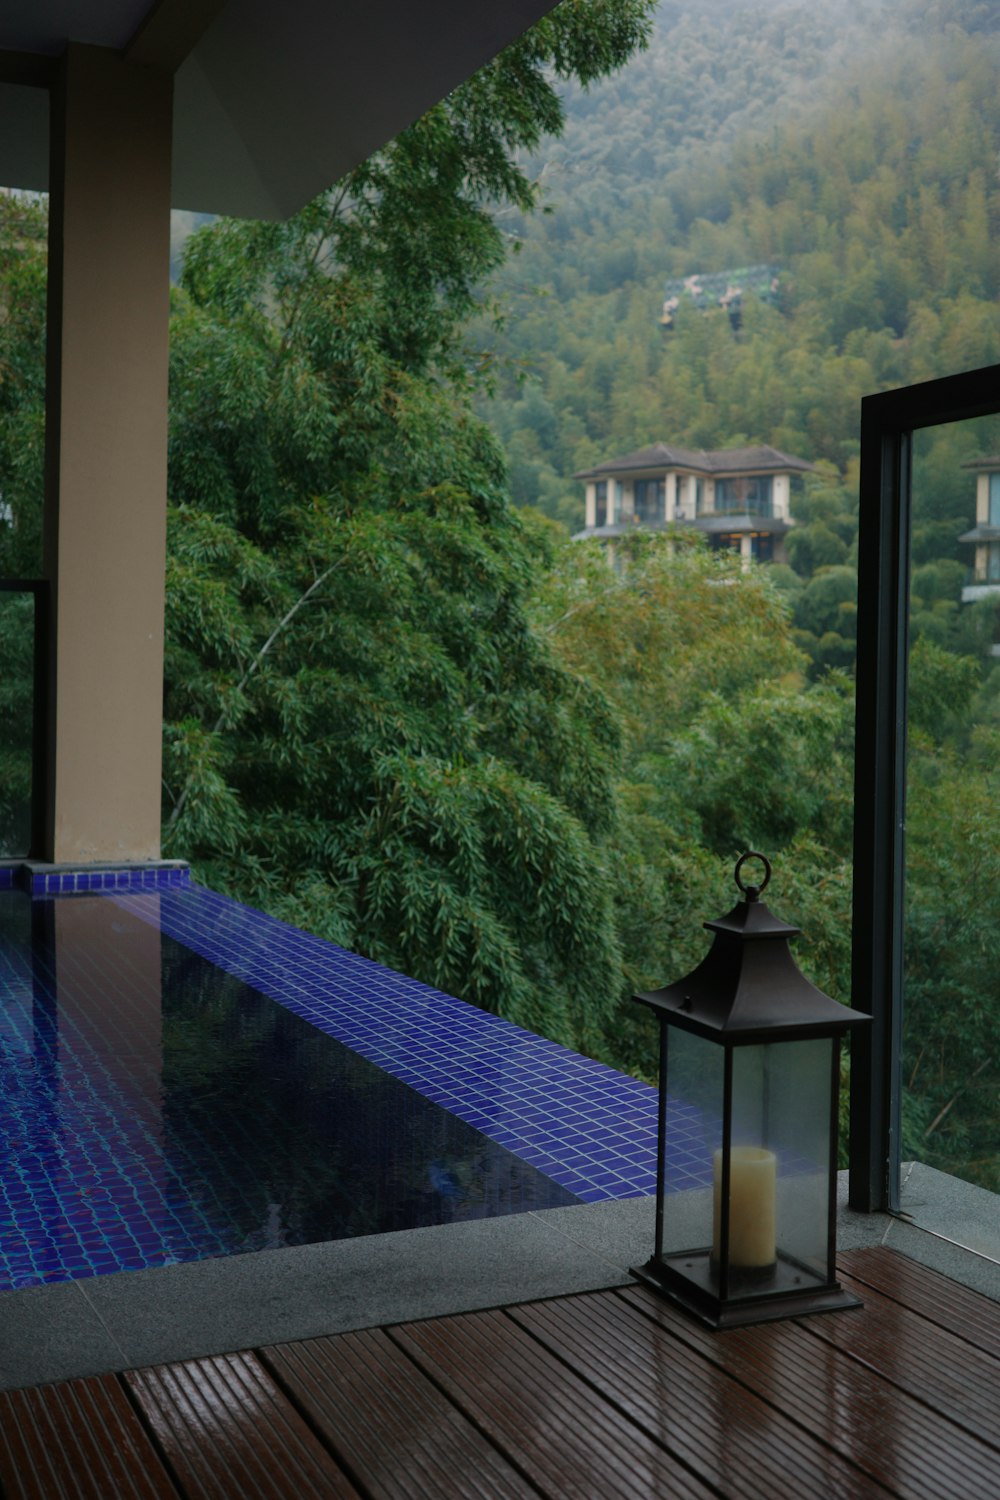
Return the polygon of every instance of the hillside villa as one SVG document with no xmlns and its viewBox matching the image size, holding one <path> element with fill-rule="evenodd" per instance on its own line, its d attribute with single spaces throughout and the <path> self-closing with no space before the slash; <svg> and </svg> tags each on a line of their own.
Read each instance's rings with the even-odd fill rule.
<svg viewBox="0 0 1000 1500">
<path fill-rule="evenodd" d="M 689 304 L 701 311 L 720 309 L 726 312 L 734 329 L 741 327 L 744 296 L 750 295 L 765 303 L 774 303 L 778 292 L 780 268 L 770 263 L 711 273 L 697 273 L 667 281 L 659 324 L 666 330 L 673 328 L 676 314 L 682 304 Z"/>
<path fill-rule="evenodd" d="M 673 525 L 691 526 L 708 534 L 711 547 L 738 550 L 744 562 L 786 561 L 784 539 L 795 522 L 790 510 L 793 488 L 814 465 L 768 446 L 711 451 L 693 450 L 658 443 L 573 475 L 586 486 L 586 523 L 577 538 L 610 539 L 630 533 L 637 527 L 658 529 Z"/>
<path fill-rule="evenodd" d="M 962 590 L 962 603 L 973 602 L 988 595 L 1000 595 L 1000 455 L 992 455 L 966 462 L 963 467 L 977 472 L 976 519 L 975 527 L 958 538 L 961 542 L 975 545 L 975 554 L 970 581 Z"/>
</svg>

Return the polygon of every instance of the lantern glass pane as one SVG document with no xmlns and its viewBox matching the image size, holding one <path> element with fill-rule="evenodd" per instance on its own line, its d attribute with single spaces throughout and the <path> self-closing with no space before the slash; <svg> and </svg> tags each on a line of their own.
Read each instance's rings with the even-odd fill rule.
<svg viewBox="0 0 1000 1500">
<path fill-rule="evenodd" d="M 668 1051 L 665 1169 L 660 1189 L 663 1194 L 663 1258 L 695 1249 L 705 1250 L 711 1245 L 713 1218 L 712 1167 L 714 1154 L 721 1149 L 724 1078 L 724 1050 L 719 1045 L 679 1028 L 670 1027 Z M 686 1268 L 679 1264 L 678 1269 L 687 1274 Z"/>
<path fill-rule="evenodd" d="M 748 1273 L 734 1282 L 732 1295 L 782 1293 L 803 1284 L 828 1281 L 830 1237 L 829 1206 L 832 1111 L 832 1038 L 822 1038 L 734 1048 L 729 1260 L 732 1270 Z M 766 1266 L 775 1266 L 772 1280 L 760 1285 Z"/>
</svg>

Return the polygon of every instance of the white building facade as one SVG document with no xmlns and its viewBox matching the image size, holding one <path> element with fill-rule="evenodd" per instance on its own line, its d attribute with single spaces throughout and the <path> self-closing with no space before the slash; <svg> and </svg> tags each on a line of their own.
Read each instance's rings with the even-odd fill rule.
<svg viewBox="0 0 1000 1500">
<path fill-rule="evenodd" d="M 577 538 L 615 538 L 639 529 L 664 529 L 673 525 L 690 526 L 707 533 L 713 546 L 738 550 L 744 562 L 786 561 L 784 539 L 795 522 L 791 511 L 793 481 L 814 468 L 810 463 L 767 446 L 716 451 L 688 450 L 661 443 L 573 475 L 585 484 L 586 525 Z"/>
<path fill-rule="evenodd" d="M 966 462 L 963 467 L 977 472 L 976 513 L 976 526 L 958 539 L 962 542 L 974 544 L 975 553 L 970 582 L 962 590 L 962 603 L 972 602 L 993 594 L 1000 595 L 1000 454 Z"/>
</svg>

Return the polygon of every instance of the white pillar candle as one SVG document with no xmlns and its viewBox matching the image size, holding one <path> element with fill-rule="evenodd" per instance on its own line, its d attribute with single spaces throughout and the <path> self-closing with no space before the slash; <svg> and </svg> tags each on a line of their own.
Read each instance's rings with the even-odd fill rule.
<svg viewBox="0 0 1000 1500">
<path fill-rule="evenodd" d="M 776 1155 L 762 1147 L 736 1146 L 731 1149 L 730 1164 L 729 1264 L 732 1269 L 762 1269 L 774 1264 L 776 1255 Z M 721 1249 L 722 1152 L 718 1149 L 714 1154 L 713 1260 L 719 1262 Z"/>
</svg>

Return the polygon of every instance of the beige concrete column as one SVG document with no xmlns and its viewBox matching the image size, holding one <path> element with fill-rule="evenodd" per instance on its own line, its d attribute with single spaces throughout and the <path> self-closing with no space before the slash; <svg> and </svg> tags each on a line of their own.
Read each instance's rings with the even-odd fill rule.
<svg viewBox="0 0 1000 1500">
<path fill-rule="evenodd" d="M 778 474 L 773 476 L 772 485 L 772 514 L 775 519 L 789 520 L 790 512 L 790 477 L 786 474 Z"/>
<path fill-rule="evenodd" d="M 167 422 L 170 166 L 172 78 L 100 48 L 72 45 L 53 89 L 47 421 L 46 572 L 53 585 L 53 665 L 46 857 L 56 860 L 150 859 L 159 855 Z"/>
</svg>

